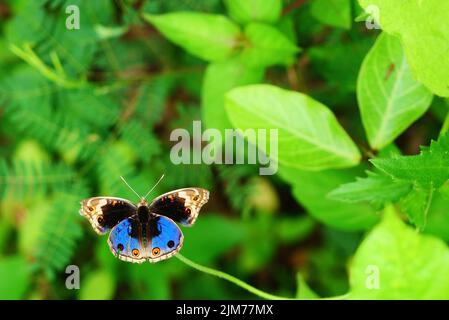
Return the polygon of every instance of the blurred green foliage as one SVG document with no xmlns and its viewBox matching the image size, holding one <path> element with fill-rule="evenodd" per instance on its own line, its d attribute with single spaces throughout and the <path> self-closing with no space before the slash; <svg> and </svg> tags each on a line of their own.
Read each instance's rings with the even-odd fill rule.
<svg viewBox="0 0 449 320">
<path fill-rule="evenodd" d="M 211 190 L 211 198 L 192 228 L 182 230 L 185 236 L 182 254 L 192 261 L 231 274 L 263 291 L 286 297 L 312 298 L 344 295 L 351 298 L 449 298 L 447 270 L 449 263 L 448 173 L 447 118 L 447 84 L 439 72 L 449 72 L 439 57 L 436 78 L 430 77 L 417 56 L 423 45 L 417 28 L 406 31 L 392 21 L 398 12 L 385 0 L 302 0 L 207 0 L 8 0 L 0 3 L 0 299 L 222 299 L 255 298 L 251 294 L 225 281 L 194 270 L 175 258 L 155 264 L 136 265 L 119 261 L 110 253 L 105 237 L 98 237 L 78 214 L 80 199 L 99 194 L 135 199 L 134 194 L 118 179 L 123 175 L 138 192 L 145 192 L 163 172 L 167 175 L 153 194 L 193 185 Z M 206 128 L 279 128 L 281 138 L 292 143 L 279 145 L 280 172 L 273 176 L 258 176 L 257 165 L 173 165 L 170 160 L 170 131 L 178 127 L 190 130 L 193 120 L 202 120 Z M 364 23 L 353 22 L 371 2 L 379 6 L 387 16 L 383 36 L 375 40 L 380 31 L 366 29 Z M 80 290 L 68 290 L 65 285 L 67 265 L 78 265 L 81 277 Z M 381 290 L 371 290 L 366 283 L 368 266 L 376 266 L 381 272 Z M 80 30 L 66 29 L 69 4 L 80 8 Z M 389 63 L 399 61 L 404 71 L 402 76 Z M 386 32 L 393 50 L 385 55 L 385 42 Z M 275 118 L 283 112 L 289 115 L 282 123 Z M 440 43 L 430 44 L 436 50 L 442 51 Z M 385 107 L 395 110 L 385 118 Z M 370 116 L 381 109 L 378 120 Z M 412 5 L 411 16 L 420 15 Z M 413 61 L 413 69 L 407 66 L 406 59 Z M 375 142 L 370 136 L 381 131 Z M 417 156 L 419 145 L 426 145 Z M 414 106 L 412 99 L 423 102 Z"/>
</svg>

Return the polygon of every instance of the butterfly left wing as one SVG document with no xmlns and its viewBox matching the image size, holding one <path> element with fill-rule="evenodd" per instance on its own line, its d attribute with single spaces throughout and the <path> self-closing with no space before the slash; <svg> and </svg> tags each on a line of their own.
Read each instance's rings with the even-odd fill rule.
<svg viewBox="0 0 449 320">
<path fill-rule="evenodd" d="M 146 261 L 153 262 L 157 262 L 169 258 L 175 254 L 181 249 L 183 240 L 183 234 L 175 222 L 168 218 L 154 214 L 151 214 L 147 220 L 140 220 L 138 214 L 124 220 L 111 230 L 108 240 L 109 246 L 113 254 L 121 260 L 136 263 L 142 263 Z"/>
<path fill-rule="evenodd" d="M 132 203 L 125 199 L 113 197 L 95 197 L 86 199 L 81 202 L 81 208 L 79 213 L 87 218 L 96 232 L 101 235 L 105 233 L 111 229 L 124 219 L 129 217 L 136 213 L 137 207 Z"/>
<path fill-rule="evenodd" d="M 172 191 L 164 194 L 156 198 L 149 206 L 150 211 L 157 214 L 165 216 L 185 226 L 191 226 L 195 221 L 201 208 L 209 200 L 209 191 L 201 188 L 192 187 L 190 188 L 185 188 Z"/>
</svg>

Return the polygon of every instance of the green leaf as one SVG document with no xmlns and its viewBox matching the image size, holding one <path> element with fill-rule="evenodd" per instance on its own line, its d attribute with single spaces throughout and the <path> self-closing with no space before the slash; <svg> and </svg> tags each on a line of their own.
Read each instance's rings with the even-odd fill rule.
<svg viewBox="0 0 449 320">
<path fill-rule="evenodd" d="M 226 109 L 232 124 L 243 131 L 247 129 L 278 129 L 278 158 L 278 162 L 285 165 L 306 170 L 323 170 L 329 168 L 338 168 L 356 166 L 360 160 L 360 153 L 356 146 L 338 122 L 336 118 L 328 108 L 305 94 L 286 90 L 270 85 L 251 85 L 231 90 L 226 97 Z M 271 154 L 263 142 L 257 146 L 267 154 Z M 249 141 L 257 145 L 256 141 L 253 141 L 252 137 L 248 137 Z M 272 143 L 268 137 L 267 144 Z"/>
<path fill-rule="evenodd" d="M 327 225 L 337 229 L 349 231 L 365 230 L 373 226 L 378 221 L 379 216 L 373 207 L 365 203 L 350 204 L 334 200 L 328 198 L 327 194 L 342 184 L 352 181 L 363 172 L 360 168 L 354 168 L 342 170 L 330 170 L 318 172 L 305 171 L 281 166 L 279 173 L 283 180 L 287 181 L 293 188 L 293 195 L 299 203 L 305 207 L 309 214 L 321 222 Z"/>
<path fill-rule="evenodd" d="M 338 188 L 329 193 L 329 198 L 349 203 L 367 202 L 384 204 L 390 202 L 395 202 L 410 192 L 412 187 L 412 184 L 408 182 L 395 180 L 388 176 L 371 172 L 367 172 L 367 177 L 363 178 L 357 177 L 355 182 L 340 185 Z"/>
<path fill-rule="evenodd" d="M 298 299 L 316 299 L 320 297 L 308 286 L 308 285 L 300 273 L 297 273 L 297 290 L 295 298 Z"/>
<path fill-rule="evenodd" d="M 275 23 L 279 18 L 281 14 L 282 8 L 282 0 L 225 0 L 225 4 L 230 16 L 236 21 L 240 23 L 245 24 L 256 21 L 258 22 Z"/>
<path fill-rule="evenodd" d="M 0 259 L 0 273 L 2 276 L 2 281 L 0 281 L 0 299 L 5 300 L 16 300 L 23 299 L 26 291 L 30 282 L 30 271 L 26 261 L 22 256 L 16 255 Z"/>
<path fill-rule="evenodd" d="M 420 0 L 397 1 L 385 0 L 359 0 L 360 5 L 365 9 L 371 5 L 377 6 L 379 13 L 380 24 L 383 30 L 388 33 L 399 37 L 403 46 L 408 62 L 416 80 L 422 83 L 434 93 L 441 96 L 449 97 L 449 59 L 447 59 L 447 55 L 449 48 L 449 24 L 447 24 L 449 8 L 449 1 L 429 0 L 424 1 Z"/>
<path fill-rule="evenodd" d="M 51 204 L 51 210 L 47 215 L 40 231 L 40 236 L 35 244 L 35 248 L 33 255 L 35 263 L 34 267 L 39 270 L 44 272 L 49 280 L 54 280 L 57 272 L 64 269 L 70 261 L 75 251 L 77 241 L 82 235 L 82 230 L 80 224 L 81 217 L 77 213 L 79 209 L 79 201 L 87 196 L 87 191 L 82 180 L 78 180 L 77 183 L 73 183 L 69 192 L 59 192 L 55 193 L 54 199 Z"/>
<path fill-rule="evenodd" d="M 160 15 L 156 15 L 144 14 L 144 18 L 151 23 L 166 37 L 171 41 L 180 46 L 190 53 L 203 59 L 209 61 L 217 61 L 226 59 L 232 55 L 235 51 L 240 34 L 240 28 L 224 16 L 220 15 L 190 12 L 177 12 Z"/>
<path fill-rule="evenodd" d="M 427 222 L 427 218 L 433 199 L 433 195 L 435 192 L 434 188 L 427 189 L 417 186 L 415 186 L 412 191 L 407 194 L 401 201 L 401 208 L 407 215 L 411 223 L 413 223 L 420 231 L 424 230 Z"/>
<path fill-rule="evenodd" d="M 437 236 L 447 242 L 449 242 L 449 212 L 447 209 L 449 206 L 449 185 L 446 184 L 437 191 L 435 191 L 429 210 L 427 218 L 427 222 L 425 227 L 424 232 Z"/>
<path fill-rule="evenodd" d="M 406 129 L 426 112 L 430 105 L 433 97 L 432 93 L 414 79 L 408 65 L 399 40 L 395 37 L 383 33 L 378 38 L 375 44 L 364 60 L 359 75 L 357 85 L 357 93 L 362 119 L 371 147 L 375 149 L 380 149 L 391 143 L 395 139 Z"/>
<path fill-rule="evenodd" d="M 346 29 L 351 29 L 351 0 L 313 0 L 310 7 L 311 13 L 317 20 L 325 24 L 336 27 Z"/>
<path fill-rule="evenodd" d="M 207 128 L 214 128 L 223 131 L 232 127 L 225 110 L 225 93 L 234 88 L 239 86 L 258 83 L 262 81 L 264 74 L 264 68 L 252 67 L 243 64 L 239 58 L 235 58 L 224 61 L 212 63 L 207 67 L 203 81 L 202 94 L 202 118 Z"/>
<path fill-rule="evenodd" d="M 93 271 L 95 272 L 88 273 L 84 281 L 80 283 L 79 299 L 84 300 L 108 300 L 113 298 L 115 290 L 116 284 L 116 280 L 114 276 L 111 272 L 105 270 Z"/>
<path fill-rule="evenodd" d="M 440 137 L 438 141 L 432 141 L 430 147 L 422 148 L 421 155 L 407 156 L 403 156 L 386 159 L 372 159 L 371 161 L 376 167 L 394 178 L 418 184 L 425 188 L 438 188 L 449 179 L 449 134 Z"/>
<path fill-rule="evenodd" d="M 295 54 L 299 52 L 299 48 L 293 43 L 281 32 L 277 29 L 269 25 L 255 22 L 247 25 L 245 28 L 244 32 L 247 42 L 241 55 L 241 57 L 246 64 L 254 66 L 266 67 L 279 64 L 283 65 L 287 65 L 293 62 Z"/>
<path fill-rule="evenodd" d="M 434 237 L 420 234 L 403 223 L 397 216 L 393 209 L 388 207 L 382 222 L 374 228 L 358 248 L 350 268 L 350 282 L 351 288 L 349 297 L 353 299 L 449 299 L 449 272 L 449 250 L 444 242 Z"/>
</svg>

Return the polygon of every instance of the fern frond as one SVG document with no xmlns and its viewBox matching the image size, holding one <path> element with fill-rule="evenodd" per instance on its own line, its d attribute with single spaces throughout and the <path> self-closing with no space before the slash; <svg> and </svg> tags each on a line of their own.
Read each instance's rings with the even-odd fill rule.
<svg viewBox="0 0 449 320">
<path fill-rule="evenodd" d="M 70 261 L 75 251 L 76 242 L 82 235 L 82 229 L 80 225 L 81 218 L 78 213 L 80 200 L 86 197 L 87 193 L 85 186 L 81 182 L 77 182 L 77 184 L 72 186 L 70 192 L 59 192 L 55 194 L 51 211 L 48 215 L 41 231 L 41 235 L 36 247 L 34 268 L 45 273 L 49 279 L 53 279 L 56 272 L 65 268 Z"/>
<path fill-rule="evenodd" d="M 31 137 L 38 140 L 50 149 L 60 153 L 71 158 L 76 158 L 85 159 L 94 154 L 99 145 L 99 137 L 97 133 L 92 131 L 90 127 L 68 116 L 63 110 L 54 112 L 49 110 L 22 108 L 7 108 L 5 115 L 8 120 L 14 125 L 18 132 L 27 137 Z"/>
<path fill-rule="evenodd" d="M 135 158 L 134 150 L 130 146 L 125 143 L 118 142 L 108 145 L 105 149 L 105 153 L 97 159 L 97 164 L 96 168 L 99 185 L 99 190 L 101 194 L 118 195 L 123 194 L 128 191 L 126 186 L 120 181 L 120 176 L 124 176 L 128 180 L 135 176 L 134 164 Z"/>
<path fill-rule="evenodd" d="M 148 82 L 144 82 L 138 89 L 135 106 L 135 114 L 145 125 L 151 127 L 161 120 L 166 101 L 175 83 L 175 77 L 170 75 L 158 77 Z"/>
<path fill-rule="evenodd" d="M 81 123 L 89 125 L 97 132 L 101 130 L 103 131 L 109 128 L 116 122 L 120 115 L 120 104 L 116 103 L 114 99 L 108 95 L 102 95 L 97 93 L 93 87 L 82 88 L 84 89 L 70 90 L 64 90 L 58 97 L 60 102 L 56 104 L 62 108 L 69 118 L 77 119 Z"/>
<path fill-rule="evenodd" d="M 137 151 L 137 155 L 143 163 L 149 164 L 153 157 L 161 153 L 161 148 L 160 143 L 156 136 L 148 129 L 145 129 L 139 121 L 134 120 L 127 123 L 122 127 L 121 132 L 121 136 L 123 141 L 127 143 L 133 148 Z"/>
<path fill-rule="evenodd" d="M 10 165 L 4 160 L 0 160 L 0 199 L 9 196 L 17 199 L 21 199 L 32 196 L 42 195 L 55 190 L 62 190 L 67 189 L 68 184 L 73 180 L 73 172 L 67 167 L 63 165 L 50 165 L 42 163 L 33 162 L 13 161 Z"/>
</svg>

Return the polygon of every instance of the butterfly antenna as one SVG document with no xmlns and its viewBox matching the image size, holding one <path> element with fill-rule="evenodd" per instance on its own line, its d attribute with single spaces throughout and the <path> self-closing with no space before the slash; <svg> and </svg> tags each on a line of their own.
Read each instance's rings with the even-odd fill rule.
<svg viewBox="0 0 449 320">
<path fill-rule="evenodd" d="M 139 199 L 142 199 L 142 197 L 130 186 L 124 178 L 125 177 L 121 176 L 120 177 L 122 180 L 130 189 L 132 191 L 137 195 Z"/>
<path fill-rule="evenodd" d="M 162 175 L 156 183 L 147 193 L 144 198 L 145 200 L 147 197 L 154 189 L 160 182 L 163 178 L 164 178 L 165 174 L 162 174 Z"/>
</svg>

